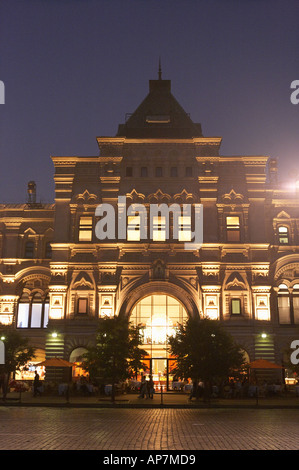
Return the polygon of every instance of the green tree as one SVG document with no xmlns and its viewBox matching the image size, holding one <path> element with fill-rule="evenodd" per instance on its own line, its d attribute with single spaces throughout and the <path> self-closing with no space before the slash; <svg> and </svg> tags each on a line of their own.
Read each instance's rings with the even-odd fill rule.
<svg viewBox="0 0 299 470">
<path fill-rule="evenodd" d="M 0 373 L 3 378 L 2 388 L 3 394 L 3 399 L 5 399 L 7 395 L 8 389 L 8 385 L 12 374 L 20 369 L 29 361 L 35 356 L 35 348 L 29 345 L 29 340 L 21 336 L 21 335 L 18 331 L 8 328 L 4 328 L 0 330 L 0 336 L 5 346 L 5 364 L 0 365 Z"/>
<path fill-rule="evenodd" d="M 196 383 L 200 380 L 204 382 L 204 390 L 209 398 L 211 383 L 228 378 L 233 371 L 240 368 L 244 361 L 241 347 L 235 343 L 231 335 L 224 330 L 219 321 L 206 318 L 200 319 L 194 319 L 190 318 L 184 325 L 180 325 L 175 336 L 170 337 L 168 341 L 170 353 L 176 358 L 176 364 L 174 372 L 177 376 L 183 379 L 190 379 Z"/>
<path fill-rule="evenodd" d="M 126 318 L 118 317 L 99 319 L 99 326 L 96 339 L 96 345 L 85 354 L 83 366 L 89 373 L 91 378 L 96 380 L 102 385 L 112 383 L 112 389 L 111 400 L 115 401 L 115 385 L 119 382 L 123 381 L 133 376 L 139 369 L 143 367 L 142 359 L 148 353 L 140 348 L 141 342 L 141 338 L 140 329 L 131 325 Z"/>
</svg>

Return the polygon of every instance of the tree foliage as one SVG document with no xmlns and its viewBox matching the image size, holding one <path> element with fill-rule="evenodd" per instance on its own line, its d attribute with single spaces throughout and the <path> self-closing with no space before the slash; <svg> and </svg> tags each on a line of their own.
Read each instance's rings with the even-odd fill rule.
<svg viewBox="0 0 299 470">
<path fill-rule="evenodd" d="M 29 340 L 21 336 L 19 332 L 15 330 L 6 328 L 0 330 L 0 336 L 1 336 L 5 346 L 5 364 L 0 365 L 0 371 L 4 378 L 3 385 L 3 397 L 5 398 L 7 394 L 8 386 L 10 378 L 12 373 L 19 370 L 30 360 L 35 357 L 35 348 L 29 345 Z"/>
<path fill-rule="evenodd" d="M 200 319 L 194 319 L 190 318 L 185 324 L 179 326 L 176 335 L 169 338 L 169 348 L 171 355 L 175 356 L 177 363 L 174 372 L 177 376 L 183 379 L 191 379 L 195 381 L 201 380 L 206 383 L 229 377 L 233 370 L 240 368 L 243 362 L 243 355 L 240 346 L 235 343 L 231 335 L 225 331 L 219 321 L 206 318 Z"/>
<path fill-rule="evenodd" d="M 84 367 L 89 373 L 92 379 L 103 385 L 110 383 L 112 384 L 112 400 L 114 400 L 114 385 L 131 377 L 144 366 L 142 359 L 148 353 L 140 348 L 142 342 L 141 339 L 140 329 L 131 325 L 126 318 L 118 317 L 99 319 L 99 326 L 96 339 L 96 345 L 90 349 L 84 356 Z"/>
</svg>

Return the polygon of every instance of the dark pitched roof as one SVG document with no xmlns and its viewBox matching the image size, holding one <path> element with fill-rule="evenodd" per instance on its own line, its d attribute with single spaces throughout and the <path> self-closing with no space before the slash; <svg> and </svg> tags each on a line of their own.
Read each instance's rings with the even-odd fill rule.
<svg viewBox="0 0 299 470">
<path fill-rule="evenodd" d="M 119 125 L 117 136 L 132 138 L 174 138 L 183 139 L 197 137 L 202 137 L 201 125 L 193 123 L 189 116 L 184 110 L 171 93 L 171 81 L 159 79 L 149 81 L 149 93 L 132 115 L 127 120 L 124 124 Z"/>
</svg>

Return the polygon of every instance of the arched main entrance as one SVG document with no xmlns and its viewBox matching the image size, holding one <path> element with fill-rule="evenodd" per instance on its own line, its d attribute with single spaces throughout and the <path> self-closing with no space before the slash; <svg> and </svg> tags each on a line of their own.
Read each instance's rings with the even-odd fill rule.
<svg viewBox="0 0 299 470">
<path fill-rule="evenodd" d="M 167 337 L 175 335 L 175 328 L 178 324 L 182 324 L 189 318 L 185 308 L 180 301 L 170 295 L 162 293 L 154 293 L 143 298 L 136 303 L 131 312 L 131 322 L 136 325 L 143 325 L 143 343 L 142 348 L 148 352 L 148 356 L 145 362 L 147 367 L 146 374 L 151 374 L 158 390 L 162 387 L 168 390 L 173 377 L 172 372 L 175 362 L 171 357 L 167 349 Z"/>
</svg>

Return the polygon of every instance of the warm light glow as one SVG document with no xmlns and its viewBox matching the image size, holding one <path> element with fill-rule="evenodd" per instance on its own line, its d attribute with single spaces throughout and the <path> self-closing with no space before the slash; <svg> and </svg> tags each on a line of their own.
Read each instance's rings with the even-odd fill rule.
<svg viewBox="0 0 299 470">
<path fill-rule="evenodd" d="M 0 324 L 5 325 L 11 325 L 13 320 L 13 315 L 2 315 L 4 314 L 0 315 Z"/>
<path fill-rule="evenodd" d="M 267 338 L 267 334 L 266 333 L 262 333 L 261 336 L 263 339 Z"/>
<path fill-rule="evenodd" d="M 152 318 L 152 320 L 147 322 L 146 327 L 144 331 L 144 336 L 146 341 L 146 338 L 151 339 L 152 344 L 165 344 L 168 336 L 175 336 L 175 330 L 171 321 L 166 319 L 165 315 L 159 313 L 155 313 Z"/>
<path fill-rule="evenodd" d="M 270 313 L 269 309 L 263 309 L 257 308 L 257 320 L 265 321 L 269 321 L 270 319 Z"/>
<path fill-rule="evenodd" d="M 62 319 L 62 308 L 53 308 L 53 306 L 50 310 L 50 314 L 49 317 L 52 319 Z"/>
<path fill-rule="evenodd" d="M 206 310 L 206 314 L 208 317 L 209 318 L 213 320 L 217 320 L 218 318 L 218 309 L 216 308 L 207 308 Z"/>
<path fill-rule="evenodd" d="M 153 235 L 153 241 L 165 241 L 166 239 L 166 221 L 164 216 L 157 216 L 153 217 L 153 232 L 152 237 Z"/>
<path fill-rule="evenodd" d="M 140 216 L 128 216 L 127 236 L 127 240 L 130 241 L 140 241 Z"/>
<path fill-rule="evenodd" d="M 189 216 L 180 216 L 179 219 L 179 228 L 178 237 L 179 241 L 191 241 L 192 237 L 191 228 L 191 217 Z"/>
<path fill-rule="evenodd" d="M 101 310 L 101 317 L 111 317 L 112 315 L 112 308 L 110 307 L 102 307 Z"/>
</svg>

